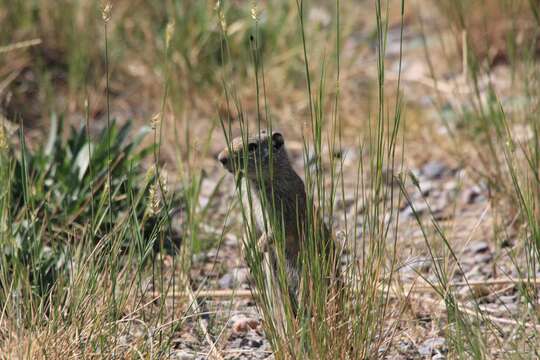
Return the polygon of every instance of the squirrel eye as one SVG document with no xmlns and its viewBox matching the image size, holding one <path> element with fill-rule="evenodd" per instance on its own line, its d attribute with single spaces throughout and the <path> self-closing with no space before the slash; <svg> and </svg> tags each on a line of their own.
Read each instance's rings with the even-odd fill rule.
<svg viewBox="0 0 540 360">
<path fill-rule="evenodd" d="M 257 148 L 257 144 L 255 143 L 250 143 L 248 146 L 248 151 L 250 152 L 254 152 Z"/>
</svg>

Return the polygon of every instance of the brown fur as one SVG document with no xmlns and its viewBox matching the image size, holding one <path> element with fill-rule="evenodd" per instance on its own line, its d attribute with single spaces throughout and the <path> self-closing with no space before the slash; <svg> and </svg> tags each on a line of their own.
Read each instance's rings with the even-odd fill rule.
<svg viewBox="0 0 540 360">
<path fill-rule="evenodd" d="M 260 236 L 259 244 L 262 248 L 264 252 L 272 240 L 272 230 L 268 223 L 273 223 L 283 227 L 284 232 L 286 269 L 290 291 L 297 295 L 299 284 L 299 265 L 298 258 L 307 234 L 316 226 L 307 227 L 306 218 L 306 195 L 304 183 L 291 166 L 285 146 L 283 136 L 277 132 L 270 134 L 263 130 L 259 136 L 244 138 L 239 137 L 232 140 L 230 147 L 226 148 L 219 154 L 218 159 L 228 171 L 243 178 L 244 186 L 251 186 L 252 201 L 247 201 L 247 192 L 243 191 L 244 205 L 248 214 L 253 214 L 254 225 Z M 335 247 L 330 233 L 316 212 L 315 217 L 321 226 L 325 251 L 335 255 Z M 331 261 L 336 263 L 337 257 L 332 257 Z"/>
</svg>

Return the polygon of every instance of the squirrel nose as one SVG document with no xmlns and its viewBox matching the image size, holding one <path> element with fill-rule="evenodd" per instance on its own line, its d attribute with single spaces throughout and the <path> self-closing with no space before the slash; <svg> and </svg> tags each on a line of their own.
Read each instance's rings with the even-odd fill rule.
<svg viewBox="0 0 540 360">
<path fill-rule="evenodd" d="M 225 152 L 221 152 L 218 156 L 218 159 L 225 167 L 228 161 L 228 158 L 226 153 Z"/>
</svg>

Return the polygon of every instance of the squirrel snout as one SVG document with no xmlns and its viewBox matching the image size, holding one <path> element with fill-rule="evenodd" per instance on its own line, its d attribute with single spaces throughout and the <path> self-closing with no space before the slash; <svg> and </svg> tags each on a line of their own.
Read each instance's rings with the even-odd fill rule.
<svg viewBox="0 0 540 360">
<path fill-rule="evenodd" d="M 228 160 L 228 156 L 227 151 L 221 151 L 218 156 L 218 160 L 224 165 L 222 166 L 227 166 Z"/>
</svg>

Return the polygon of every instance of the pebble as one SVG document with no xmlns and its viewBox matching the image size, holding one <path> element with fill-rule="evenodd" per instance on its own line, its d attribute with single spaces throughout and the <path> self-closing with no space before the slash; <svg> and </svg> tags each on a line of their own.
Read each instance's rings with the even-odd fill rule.
<svg viewBox="0 0 540 360">
<path fill-rule="evenodd" d="M 414 350 L 414 345 L 410 341 L 400 340 L 398 345 L 399 347 L 399 351 L 405 353 L 410 352 Z"/>
<path fill-rule="evenodd" d="M 400 216 L 407 218 L 414 218 L 415 216 L 415 211 L 418 216 L 420 216 L 427 212 L 428 208 L 428 205 L 423 201 L 419 202 L 417 202 L 412 204 L 413 207 L 409 206 L 406 206 L 404 210 L 402 210 Z M 414 207 L 414 212 L 413 210 Z"/>
<path fill-rule="evenodd" d="M 485 253 L 479 253 L 474 256 L 474 259 L 476 263 L 486 263 L 490 262 L 493 257 L 491 253 L 487 252 Z"/>
<path fill-rule="evenodd" d="M 448 169 L 446 165 L 440 161 L 434 160 L 430 161 L 423 166 L 421 170 L 421 173 L 425 176 L 430 179 L 437 179 L 441 177 Z"/>
<path fill-rule="evenodd" d="M 240 343 L 240 347 L 257 348 L 261 347 L 263 344 L 263 340 L 259 338 L 260 339 L 255 339 L 243 338 Z"/>
<path fill-rule="evenodd" d="M 261 348 L 264 349 L 269 347 L 267 341 L 263 337 L 259 335 L 255 332 L 251 331 L 251 332 L 246 333 L 239 336 L 233 336 L 231 341 L 229 343 L 229 347 L 235 349 L 249 349 L 250 351 Z M 264 357 L 266 358 L 266 354 Z"/>
<path fill-rule="evenodd" d="M 421 180 L 419 183 L 419 187 L 421 191 L 422 196 L 425 197 L 429 196 L 432 190 L 434 189 L 434 185 L 432 181 L 426 180 Z"/>
<path fill-rule="evenodd" d="M 207 257 L 205 253 L 203 252 L 197 254 L 193 254 L 193 263 L 202 263 L 206 261 L 207 259 Z"/>
<path fill-rule="evenodd" d="M 509 304 L 513 303 L 517 301 L 517 295 L 515 294 L 511 295 L 501 295 L 498 297 L 499 301 L 505 304 Z"/>
<path fill-rule="evenodd" d="M 232 327 L 234 334 L 238 335 L 246 333 L 251 329 L 256 329 L 261 324 L 257 319 L 251 318 L 244 315 L 236 315 L 231 317 Z"/>
<path fill-rule="evenodd" d="M 171 359 L 178 360 L 190 360 L 195 359 L 195 355 L 191 353 L 184 350 L 177 350 L 171 354 Z"/>
<path fill-rule="evenodd" d="M 200 195 L 199 198 L 199 207 L 202 209 L 206 208 L 207 206 L 210 202 L 210 198 L 203 195 Z"/>
<path fill-rule="evenodd" d="M 218 285 L 223 289 L 232 289 L 242 285 L 248 285 L 249 281 L 249 268 L 234 268 L 222 276 L 218 281 Z"/>
<path fill-rule="evenodd" d="M 474 298 L 481 298 L 487 296 L 491 294 L 491 289 L 487 286 L 482 285 L 472 286 L 472 294 Z"/>
<path fill-rule="evenodd" d="M 459 188 L 459 185 L 457 181 L 455 180 L 451 180 L 449 181 L 444 183 L 443 188 L 447 191 L 453 193 Z"/>
<path fill-rule="evenodd" d="M 321 7 L 314 7 L 310 9 L 309 13 L 308 18 L 310 22 L 316 23 L 324 27 L 329 26 L 332 20 L 332 17 L 325 8 Z"/>
<path fill-rule="evenodd" d="M 218 252 L 218 249 L 214 248 L 212 248 L 206 252 L 206 257 L 209 259 L 213 259 L 217 256 Z"/>
<path fill-rule="evenodd" d="M 446 341 L 444 338 L 440 337 L 435 337 L 437 338 L 432 338 L 425 341 L 419 346 L 418 351 L 422 356 L 429 356 L 433 355 L 433 352 L 437 350 L 442 350 L 445 345 Z"/>
<path fill-rule="evenodd" d="M 430 203 L 433 212 L 443 212 L 447 207 L 449 203 L 449 199 L 447 195 L 448 194 L 440 194 L 435 200 Z"/>
<path fill-rule="evenodd" d="M 481 190 L 478 186 L 474 186 L 467 189 L 463 192 L 462 198 L 462 202 L 468 205 L 470 205 L 481 201 L 486 199 L 482 196 L 482 194 Z"/>
<path fill-rule="evenodd" d="M 474 241 L 469 244 L 468 249 L 469 250 L 473 253 L 475 254 L 482 253 L 488 251 L 489 251 L 489 245 L 484 241 Z"/>
<path fill-rule="evenodd" d="M 231 233 L 227 233 L 224 237 L 224 245 L 232 247 L 238 246 L 239 242 L 239 240 L 237 236 Z"/>
</svg>

